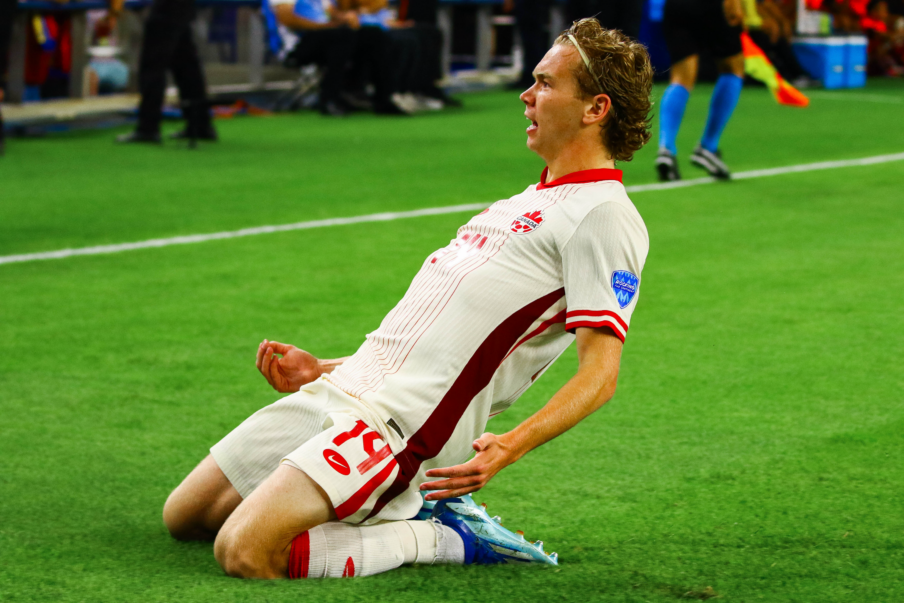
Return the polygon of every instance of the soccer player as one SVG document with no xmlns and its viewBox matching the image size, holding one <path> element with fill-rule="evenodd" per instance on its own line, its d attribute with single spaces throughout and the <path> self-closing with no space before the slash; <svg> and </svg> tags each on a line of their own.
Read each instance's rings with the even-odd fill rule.
<svg viewBox="0 0 904 603">
<path fill-rule="evenodd" d="M 535 68 L 535 83 L 521 95 L 528 121 L 527 146 L 546 161 L 540 182 L 474 216 L 448 245 L 427 257 L 403 298 L 351 357 L 324 361 L 293 346 L 264 340 L 257 351 L 257 367 L 277 391 L 294 393 L 254 414 L 217 444 L 165 502 L 163 516 L 170 533 L 178 539 L 215 538 L 214 555 L 228 575 L 250 578 L 361 576 L 387 571 L 406 563 L 492 563 L 527 560 L 554 565 L 555 559 L 498 525 L 466 496 L 486 485 L 500 471 L 544 443 L 564 433 L 609 400 L 615 390 L 622 348 L 636 303 L 649 241 L 645 225 L 626 193 L 614 161 L 627 161 L 648 139 L 652 69 L 645 48 L 616 31 L 604 30 L 591 18 L 572 24 Z M 577 372 L 538 412 L 507 434 L 484 433 L 489 418 L 506 410 L 575 339 L 579 361 Z M 434 505 L 430 521 L 412 520 L 423 508 L 422 490 Z"/>
<path fill-rule="evenodd" d="M 696 82 L 701 48 L 709 48 L 718 62 L 719 76 L 712 95 L 708 117 L 703 136 L 689 159 L 717 179 L 730 179 L 730 170 L 723 160 L 719 148 L 720 137 L 736 106 L 743 86 L 744 60 L 740 38 L 743 19 L 743 8 L 740 0 L 666 0 L 663 18 L 663 31 L 672 63 L 670 83 L 661 100 L 659 150 L 655 165 L 661 181 L 679 180 L 676 139 L 688 100 Z"/>
</svg>

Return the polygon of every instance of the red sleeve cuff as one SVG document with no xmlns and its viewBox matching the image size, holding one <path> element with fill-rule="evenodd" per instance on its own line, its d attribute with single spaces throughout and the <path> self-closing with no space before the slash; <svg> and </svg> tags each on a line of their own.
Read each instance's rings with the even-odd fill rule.
<svg viewBox="0 0 904 603">
<path fill-rule="evenodd" d="M 566 315 L 566 330 L 573 333 L 576 328 L 583 327 L 588 327 L 595 328 L 606 327 L 610 328 L 621 341 L 625 341 L 628 329 L 628 325 L 619 315 L 614 312 L 606 310 L 599 311 L 581 310 L 569 310 Z"/>
</svg>

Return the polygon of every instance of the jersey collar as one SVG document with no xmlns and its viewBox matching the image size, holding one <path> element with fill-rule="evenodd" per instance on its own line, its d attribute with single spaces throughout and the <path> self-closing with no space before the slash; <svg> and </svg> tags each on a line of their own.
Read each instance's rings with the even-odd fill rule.
<svg viewBox="0 0 904 603">
<path fill-rule="evenodd" d="M 572 184 L 587 183 L 610 180 L 622 182 L 622 171 L 618 169 L 594 169 L 575 172 L 566 175 L 547 183 L 548 167 L 545 167 L 541 175 L 540 183 L 537 184 L 536 189 L 539 190 L 547 189 L 565 184 Z"/>
</svg>

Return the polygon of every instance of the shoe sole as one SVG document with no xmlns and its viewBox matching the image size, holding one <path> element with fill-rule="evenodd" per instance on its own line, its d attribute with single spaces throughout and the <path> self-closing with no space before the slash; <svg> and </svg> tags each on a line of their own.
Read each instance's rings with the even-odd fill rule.
<svg viewBox="0 0 904 603">
<path fill-rule="evenodd" d="M 680 180 L 680 175 L 674 167 L 669 162 L 657 160 L 655 166 L 658 172 L 660 181 L 667 182 Z"/>
</svg>

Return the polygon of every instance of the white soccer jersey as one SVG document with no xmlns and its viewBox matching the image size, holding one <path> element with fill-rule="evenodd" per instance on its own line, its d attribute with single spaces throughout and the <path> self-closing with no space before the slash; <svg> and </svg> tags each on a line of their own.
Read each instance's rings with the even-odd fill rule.
<svg viewBox="0 0 904 603">
<path fill-rule="evenodd" d="M 456 238 L 426 259 L 403 298 L 351 357 L 326 379 L 361 402 L 369 417 L 379 418 L 384 423 L 373 427 L 386 433 L 387 425 L 396 432 L 386 439 L 401 467 L 392 486 L 380 497 L 371 517 L 410 485 L 423 483 L 425 470 L 461 463 L 471 455 L 471 443 L 484 432 L 488 418 L 507 409 L 572 342 L 577 327 L 608 327 L 624 342 L 637 299 L 641 272 L 650 246 L 645 225 L 621 184 L 621 170 L 581 171 L 547 184 L 544 179 L 512 198 L 495 203 L 459 229 Z"/>
</svg>

